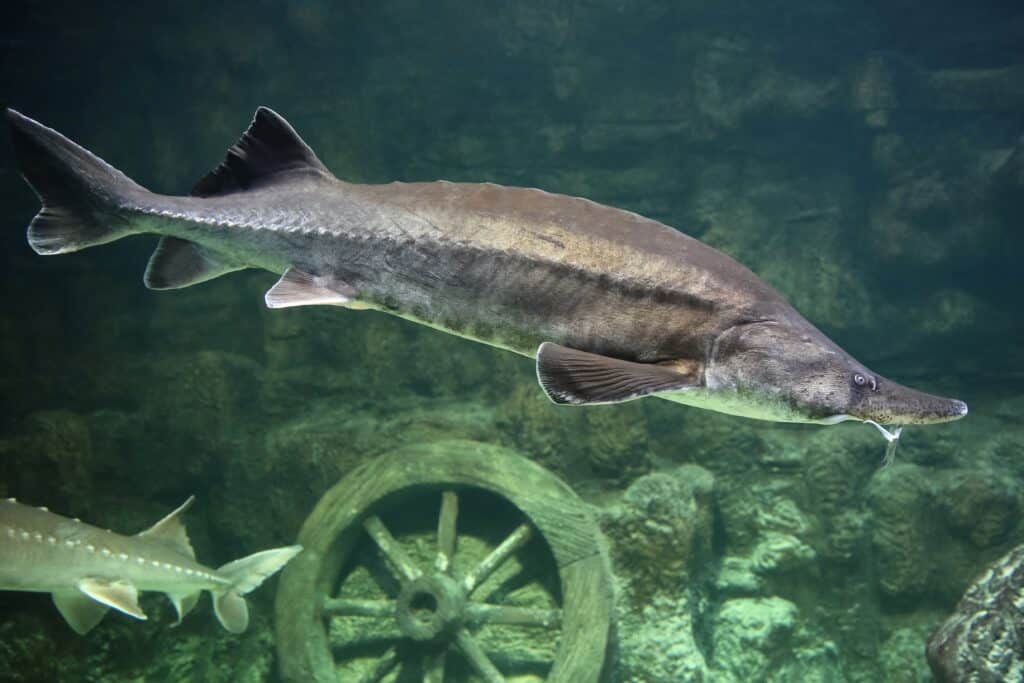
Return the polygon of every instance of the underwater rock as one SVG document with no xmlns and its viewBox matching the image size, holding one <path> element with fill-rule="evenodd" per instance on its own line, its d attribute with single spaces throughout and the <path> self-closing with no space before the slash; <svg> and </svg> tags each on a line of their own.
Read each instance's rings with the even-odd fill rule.
<svg viewBox="0 0 1024 683">
<path fill-rule="evenodd" d="M 57 671 L 61 661 L 57 653 L 57 646 L 53 639 L 46 637 L 46 625 L 40 616 L 33 614 L 21 614 L 10 610 L 5 612 L 6 619 L 0 623 L 0 671 L 7 683 L 36 683 L 47 680 L 59 680 Z"/>
<path fill-rule="evenodd" d="M 651 469 L 648 440 L 649 433 L 643 405 L 634 403 L 624 410 L 617 410 L 613 407 L 599 406 L 584 412 L 585 424 L 585 452 L 590 465 L 598 476 L 618 482 L 628 482 Z"/>
<path fill-rule="evenodd" d="M 695 635 L 699 630 L 696 622 L 701 613 L 700 602 L 690 590 L 675 597 L 658 595 L 647 605 L 631 603 L 627 606 L 620 606 L 618 619 L 619 653 L 617 664 L 618 669 L 612 680 L 633 683 L 702 683 L 711 680 L 709 667 Z"/>
<path fill-rule="evenodd" d="M 44 462 L 56 470 L 46 484 L 58 487 L 65 496 L 74 495 L 81 497 L 88 494 L 91 472 L 94 467 L 92 441 L 88 420 L 85 416 L 66 410 L 32 412 L 24 421 L 23 428 L 26 435 L 19 445 L 19 459 L 24 459 L 35 470 L 45 467 Z M 31 495 L 32 489 L 28 486 L 18 486 L 21 497 Z"/>
<path fill-rule="evenodd" d="M 707 227 L 699 238 L 744 264 L 784 294 L 793 306 L 809 319 L 834 331 L 868 326 L 873 314 L 870 284 L 849 248 L 846 224 L 856 202 L 855 188 L 848 178 L 826 171 L 810 176 L 775 163 L 750 161 L 759 168 L 745 172 L 731 166 L 714 164 L 698 169 L 700 194 L 692 200 L 693 211 Z M 766 219 L 787 228 L 767 235 L 759 228 Z"/>
<path fill-rule="evenodd" d="M 697 624 L 702 612 L 701 576 L 711 561 L 711 540 L 713 528 L 714 476 L 697 465 L 683 465 L 672 470 L 648 474 L 638 479 L 623 493 L 619 502 L 605 511 L 601 518 L 602 528 L 609 539 L 615 574 L 622 588 L 618 598 L 619 628 L 619 680 L 641 683 L 699 683 L 706 680 L 706 663 L 697 638 Z"/>
<path fill-rule="evenodd" d="M 722 560 L 721 565 L 714 578 L 714 585 L 719 594 L 725 597 L 750 596 L 756 596 L 761 592 L 763 585 L 762 577 L 755 572 L 753 560 L 747 557 L 727 556 Z"/>
<path fill-rule="evenodd" d="M 755 456 L 767 449 L 763 431 L 757 429 L 748 422 L 708 411 L 682 410 L 666 401 L 651 404 L 645 407 L 648 417 L 648 427 L 653 435 L 673 435 L 672 438 L 653 438 L 649 440 L 655 459 L 667 463 L 695 463 L 713 473 L 716 477 L 724 475 L 730 478 L 750 472 L 756 467 Z"/>
<path fill-rule="evenodd" d="M 506 398 L 498 415 L 498 423 L 509 445 L 552 470 L 572 479 L 583 480 L 598 477 L 613 485 L 623 485 L 648 471 L 652 468 L 645 407 L 636 402 L 615 407 L 595 406 L 588 410 L 578 410 L 554 405 L 537 390 L 535 377 L 531 376 L 519 378 L 510 396 Z"/>
<path fill-rule="evenodd" d="M 303 520 L 322 493 L 360 464 L 384 452 L 412 444 L 431 444 L 458 438 L 485 442 L 494 432 L 494 409 L 481 402 L 428 401 L 416 398 L 407 398 L 386 404 L 338 406 L 331 400 L 311 402 L 303 415 L 271 425 L 263 432 L 261 446 L 250 453 L 237 453 L 226 457 L 220 467 L 224 502 L 217 515 L 225 533 L 232 533 L 244 548 L 266 543 L 268 539 L 290 538 L 300 527 Z"/>
<path fill-rule="evenodd" d="M 174 621 L 173 608 L 162 598 L 151 596 L 141 602 L 152 618 L 143 624 L 125 617 L 105 619 L 85 640 L 73 634 L 47 602 L 39 601 L 44 609 L 5 612 L 5 620 L 0 626 L 0 675 L 5 683 L 39 683 L 43 681 L 80 681 L 84 683 L 131 683 L 139 681 L 201 681 L 205 683 L 263 683 L 273 679 L 274 653 L 269 603 L 263 598 L 255 597 L 249 628 L 241 635 L 228 634 L 215 624 L 211 614 L 190 619 L 177 628 L 169 628 Z M 211 612 L 209 601 L 201 601 L 195 612 Z M 46 619 L 40 615 L 53 611 L 52 618 Z"/>
<path fill-rule="evenodd" d="M 274 651 L 274 636 L 270 617 L 271 611 L 268 604 L 260 604 L 260 614 L 244 635 L 230 638 L 211 633 L 197 634 L 175 639 L 161 657 L 149 664 L 142 680 L 189 681 L 207 681 L 211 683 L 263 683 L 273 679 L 275 658 Z"/>
<path fill-rule="evenodd" d="M 714 619 L 712 638 L 715 668 L 726 672 L 736 681 L 767 681 L 779 664 L 791 650 L 791 639 L 796 628 L 798 609 L 793 603 L 778 597 L 763 598 L 737 598 L 727 601 L 722 605 Z"/>
<path fill-rule="evenodd" d="M 843 510 L 834 515 L 823 520 L 824 533 L 824 540 L 821 551 L 823 559 L 835 562 L 846 563 L 856 560 L 867 544 L 869 521 L 868 513 L 858 510 Z"/>
<path fill-rule="evenodd" d="M 928 162 L 938 163 L 923 153 L 913 166 L 899 168 L 898 175 L 872 205 L 869 217 L 869 225 L 878 256 L 888 262 L 919 266 L 933 266 L 946 261 L 957 249 L 971 249 L 978 239 L 969 233 L 981 232 L 985 213 L 974 205 L 976 201 L 972 195 L 983 191 L 979 180 L 945 175 L 929 166 Z"/>
<path fill-rule="evenodd" d="M 1021 606 L 1024 601 L 1024 546 L 1018 546 L 997 561 L 969 586 L 953 614 L 929 638 L 927 653 L 928 661 L 939 683 L 986 683 L 990 681 L 1024 681 L 1024 645 Z"/>
<path fill-rule="evenodd" d="M 798 502 L 803 496 L 801 483 L 793 477 L 781 475 L 769 477 L 761 473 L 753 473 L 745 478 L 728 481 L 727 485 L 719 487 L 718 502 L 730 549 L 751 551 L 771 534 L 789 536 L 805 544 L 812 534 L 814 525 Z"/>
<path fill-rule="evenodd" d="M 824 633 L 805 622 L 795 604 L 777 596 L 763 598 L 739 598 L 726 601 L 721 607 L 712 624 L 712 645 L 714 652 L 714 669 L 710 680 L 725 683 L 742 683 L 746 681 L 764 681 L 770 683 L 788 683 L 792 681 L 811 683 L 843 683 L 848 680 L 843 669 L 839 649 Z"/>
<path fill-rule="evenodd" d="M 870 528 L 878 586 L 885 595 L 904 605 L 929 593 L 954 601 L 964 586 L 986 562 L 991 561 L 1007 548 L 1004 544 L 1020 537 L 1019 496 L 985 462 L 971 470 L 933 470 L 897 461 L 895 465 L 878 472 L 868 488 Z"/>
<path fill-rule="evenodd" d="M 864 490 L 872 474 L 877 470 L 880 454 L 877 434 L 852 426 L 823 430 L 812 435 L 807 441 L 803 476 L 809 491 L 808 510 L 817 521 L 819 533 L 813 541 L 813 547 L 824 560 L 850 564 L 866 549 L 868 521 L 864 506 Z"/>
<path fill-rule="evenodd" d="M 310 307 L 296 310 L 260 310 L 263 327 L 264 378 L 260 402 L 269 415 L 289 419 L 295 415 L 292 402 L 279 400 L 283 396 L 312 396 L 337 395 L 350 399 L 371 400 L 384 391 L 399 392 L 408 390 L 402 363 L 395 360 L 406 356 L 406 343 L 401 328 L 378 316 L 365 316 L 353 325 L 357 312 Z M 344 364 L 334 361 L 342 358 L 348 359 Z"/>
<path fill-rule="evenodd" d="M 1013 482 L 992 472 L 973 470 L 959 470 L 947 479 L 937 495 L 950 529 L 956 534 L 967 538 L 976 548 L 988 548 L 1001 542 L 1019 519 L 1019 494 L 1012 489 Z"/>
<path fill-rule="evenodd" d="M 1001 218 L 1007 225 L 1012 225 L 1019 215 L 1024 201 L 1024 140 L 1023 134 L 1010 149 L 993 174 L 992 197 Z"/>
<path fill-rule="evenodd" d="M 635 481 L 624 493 L 619 503 L 607 511 L 602 518 L 602 527 L 611 542 L 614 566 L 617 575 L 628 588 L 629 600 L 639 605 L 646 604 L 654 594 L 673 596 L 685 590 L 711 558 L 711 540 L 714 514 L 712 505 L 714 486 L 714 476 L 699 466 L 687 465 L 670 471 L 648 474 Z"/>
<path fill-rule="evenodd" d="M 1024 108 L 1024 67 L 1016 65 L 999 68 L 969 68 L 928 70 L 895 52 L 870 54 L 854 71 L 851 92 L 851 103 L 853 110 L 865 112 L 867 126 L 884 128 L 894 110 L 905 109 L 918 114 L 922 111 L 959 111 L 1016 112 Z"/>
<path fill-rule="evenodd" d="M 778 572 L 782 573 L 792 571 L 813 562 L 816 558 L 816 554 L 813 549 L 792 535 L 772 532 L 768 532 L 762 538 L 753 551 L 751 564 L 754 571 L 759 574 L 766 575 Z"/>
<path fill-rule="evenodd" d="M 872 540 L 878 585 L 887 596 L 907 599 L 919 596 L 930 588 L 935 564 L 928 543 L 928 537 L 935 534 L 936 520 L 931 503 L 933 492 L 928 482 L 929 478 L 921 467 L 898 463 L 878 472 L 870 484 L 868 492 L 872 516 Z"/>
<path fill-rule="evenodd" d="M 512 386 L 510 393 L 501 406 L 499 424 L 504 439 L 508 444 L 549 469 L 570 480 L 586 475 L 588 471 L 585 452 L 578 448 L 585 418 L 581 411 L 560 409 L 538 392 L 536 386 L 525 381 Z"/>
<path fill-rule="evenodd" d="M 237 441 L 237 425 L 261 416 L 257 403 L 262 376 L 260 366 L 247 356 L 219 351 L 200 350 L 187 353 L 154 354 L 150 357 L 132 359 L 140 365 L 138 372 L 146 378 L 136 392 L 141 398 L 141 412 L 157 446 L 169 453 L 191 453 L 193 458 Z M 189 429 L 180 429 L 186 423 Z"/>
<path fill-rule="evenodd" d="M 717 129 L 737 129 L 753 116 L 783 116 L 798 120 L 812 117 L 833 106 L 836 100 L 837 84 L 826 79 L 812 80 L 783 71 L 778 65 L 764 59 L 765 55 L 759 45 L 738 36 L 728 37 L 722 36 L 711 39 L 696 53 L 691 75 L 696 108 Z"/>
<path fill-rule="evenodd" d="M 839 604 L 819 606 L 818 613 L 830 635 L 840 645 L 846 678 L 857 683 L 873 683 L 880 679 L 880 624 L 883 624 L 877 599 L 877 590 L 862 579 L 852 577 L 847 582 L 837 581 L 843 597 Z M 924 663 L 918 659 L 918 668 L 924 671 Z"/>
<path fill-rule="evenodd" d="M 850 102 L 852 110 L 864 113 L 864 123 L 871 128 L 883 128 L 888 125 L 891 111 L 899 105 L 893 76 L 886 61 L 881 55 L 875 54 L 870 56 L 855 69 L 850 90 Z"/>
<path fill-rule="evenodd" d="M 887 683 L 929 683 L 930 679 L 925 668 L 922 664 L 925 648 L 925 639 L 913 628 L 897 628 L 892 633 L 882 644 L 879 653 L 879 667 L 882 678 Z"/>
</svg>

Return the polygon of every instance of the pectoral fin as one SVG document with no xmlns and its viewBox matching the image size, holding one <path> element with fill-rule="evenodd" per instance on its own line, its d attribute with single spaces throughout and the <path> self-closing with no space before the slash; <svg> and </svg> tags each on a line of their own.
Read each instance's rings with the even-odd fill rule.
<svg viewBox="0 0 1024 683">
<path fill-rule="evenodd" d="M 265 295 L 265 302 L 269 309 L 311 305 L 347 305 L 357 296 L 355 290 L 347 284 L 330 276 L 318 276 L 290 267 L 280 279 Z"/>
<path fill-rule="evenodd" d="M 78 582 L 77 587 L 82 593 L 98 602 L 141 620 L 145 620 L 148 618 L 137 603 L 138 595 L 136 587 L 130 582 L 123 580 L 114 581 L 98 578 L 85 578 Z"/>
<path fill-rule="evenodd" d="M 74 631 L 81 635 L 85 634 L 95 627 L 107 612 L 108 608 L 76 590 L 67 590 L 60 592 L 53 592 L 52 598 L 58 610 Z"/>
<path fill-rule="evenodd" d="M 545 342 L 537 350 L 537 375 L 542 388 L 552 402 L 562 404 L 596 404 L 622 402 L 659 392 L 692 388 L 700 385 L 700 372 L 696 364 L 679 363 L 671 365 L 639 363 L 612 358 Z"/>
</svg>

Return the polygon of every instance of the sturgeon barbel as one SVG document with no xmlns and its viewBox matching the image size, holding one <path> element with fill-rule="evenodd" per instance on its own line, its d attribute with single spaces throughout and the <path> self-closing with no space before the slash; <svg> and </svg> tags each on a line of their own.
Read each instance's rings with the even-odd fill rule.
<svg viewBox="0 0 1024 683">
<path fill-rule="evenodd" d="M 653 395 L 690 405 L 764 420 L 830 424 L 852 419 L 881 424 L 924 424 L 958 419 L 968 413 L 965 403 L 912 390 L 870 371 L 803 318 L 777 291 L 730 257 L 660 222 L 580 198 L 487 183 L 428 182 L 363 185 L 337 180 L 281 116 L 261 107 L 248 129 L 216 168 L 185 197 L 153 194 L 66 137 L 12 110 L 7 112 L 22 173 L 43 202 L 28 231 L 29 243 L 38 254 L 64 254 L 143 232 L 162 236 L 145 272 L 144 283 L 151 289 L 180 289 L 244 268 L 261 268 L 282 276 L 264 297 L 268 307 L 332 305 L 380 311 L 536 359 L 537 379 L 552 402 L 575 404 L 612 403 Z"/>
</svg>

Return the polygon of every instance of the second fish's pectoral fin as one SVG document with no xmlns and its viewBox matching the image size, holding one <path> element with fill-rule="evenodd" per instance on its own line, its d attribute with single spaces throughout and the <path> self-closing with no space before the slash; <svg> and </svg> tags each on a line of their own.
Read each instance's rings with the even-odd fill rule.
<svg viewBox="0 0 1024 683">
<path fill-rule="evenodd" d="M 348 305 L 356 298 L 356 292 L 350 285 L 330 276 L 318 276 L 290 267 L 265 295 L 265 301 L 268 308 L 281 308 L 312 305 Z"/>
<path fill-rule="evenodd" d="M 148 263 L 144 276 L 144 283 L 147 288 L 155 290 L 163 290 L 183 288 L 209 280 L 231 272 L 243 269 L 245 266 L 230 262 L 226 258 L 195 243 L 175 237 L 165 236 L 159 242 Z"/>
<path fill-rule="evenodd" d="M 638 363 L 573 349 L 549 342 L 540 345 L 537 354 L 537 376 L 542 387 L 551 402 L 562 404 L 596 404 L 621 402 L 659 392 L 692 388 L 699 385 L 698 369 L 684 366 Z"/>
<path fill-rule="evenodd" d="M 139 619 L 146 621 L 147 617 L 138 604 L 138 592 L 134 584 L 125 580 L 119 580 L 113 581 L 101 578 L 84 578 L 78 582 L 77 586 L 80 591 L 97 602 Z"/>
<path fill-rule="evenodd" d="M 61 614 L 76 633 L 84 635 L 94 628 L 108 611 L 108 607 L 84 595 L 80 591 L 69 589 L 68 590 L 56 591 L 52 594 L 53 601 Z"/>
</svg>

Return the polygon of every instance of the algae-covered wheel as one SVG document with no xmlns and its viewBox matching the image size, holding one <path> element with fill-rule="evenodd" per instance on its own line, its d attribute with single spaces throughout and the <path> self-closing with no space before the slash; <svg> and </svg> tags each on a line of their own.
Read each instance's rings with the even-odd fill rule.
<svg viewBox="0 0 1024 683">
<path fill-rule="evenodd" d="M 354 471 L 326 493 L 303 525 L 298 541 L 305 549 L 283 572 L 276 603 L 277 642 L 282 676 L 289 682 L 371 682 L 554 681 L 564 683 L 598 682 L 605 668 L 612 614 L 611 580 L 602 538 L 584 503 L 561 481 L 537 464 L 501 448 L 473 442 L 453 441 L 415 446 L 387 454 Z"/>
</svg>

